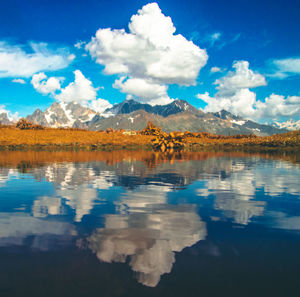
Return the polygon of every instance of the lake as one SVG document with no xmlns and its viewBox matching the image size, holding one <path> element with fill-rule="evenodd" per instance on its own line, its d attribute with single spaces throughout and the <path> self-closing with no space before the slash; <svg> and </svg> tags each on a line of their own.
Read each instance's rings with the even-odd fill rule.
<svg viewBox="0 0 300 297">
<path fill-rule="evenodd" d="M 299 296 L 300 254 L 300 154 L 253 154 L 237 152 L 211 152 L 163 154 L 144 151 L 115 151 L 108 152 L 0 152 L 0 296 L 6 297 L 15 296 L 73 296 L 165 296 L 210 296 L 280 296 L 284 297 Z"/>
</svg>

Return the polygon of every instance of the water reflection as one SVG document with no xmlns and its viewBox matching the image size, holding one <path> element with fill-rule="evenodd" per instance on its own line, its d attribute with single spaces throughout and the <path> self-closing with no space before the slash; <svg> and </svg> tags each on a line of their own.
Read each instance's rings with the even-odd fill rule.
<svg viewBox="0 0 300 297">
<path fill-rule="evenodd" d="M 208 225 L 211 221 L 238 224 L 244 227 L 250 224 L 262 224 L 268 228 L 279 228 L 289 230 L 300 230 L 299 196 L 300 192 L 300 170 L 297 157 L 289 156 L 256 155 L 237 153 L 184 153 L 172 155 L 163 155 L 151 152 L 135 152 L 60 153 L 14 152 L 10 154 L 6 152 L 0 158 L 0 247 L 23 246 L 29 247 L 30 251 L 41 250 L 46 251 L 68 245 L 75 245 L 85 251 L 94 253 L 100 262 L 113 263 L 127 263 L 136 274 L 138 282 L 151 287 L 157 286 L 163 274 L 170 273 L 175 262 L 176 254 L 187 248 L 207 239 L 210 235 Z"/>
<path fill-rule="evenodd" d="M 105 227 L 96 229 L 94 233 L 88 238 L 88 245 L 91 250 L 96 253 L 98 259 L 105 262 L 125 262 L 127 257 L 131 257 L 129 264 L 133 271 L 137 272 L 137 278 L 139 282 L 145 285 L 153 287 L 157 285 L 162 274 L 171 272 L 172 266 L 175 260 L 175 256 L 174 252 L 179 252 L 205 238 L 206 234 L 206 224 L 202 222 L 196 212 L 194 205 L 168 205 L 160 204 L 150 205 L 149 201 L 144 201 L 151 210 L 137 211 L 129 209 L 129 215 L 107 215 L 105 218 Z M 141 206 L 140 201 L 137 205 Z M 143 199 L 144 195 L 140 197 Z"/>
<path fill-rule="evenodd" d="M 28 213 L 13 213 L 11 212 L 7 213 L 1 212 L 0 217 L 0 247 L 8 246 L 16 246 L 29 245 L 34 250 L 48 250 L 56 246 L 57 238 L 62 237 L 68 239 L 76 234 L 75 227 L 71 224 L 66 222 L 52 221 L 44 221 L 33 217 Z"/>
</svg>

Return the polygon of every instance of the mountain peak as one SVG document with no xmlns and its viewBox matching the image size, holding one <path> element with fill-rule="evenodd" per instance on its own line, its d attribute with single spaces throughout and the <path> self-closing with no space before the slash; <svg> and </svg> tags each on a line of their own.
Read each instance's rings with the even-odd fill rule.
<svg viewBox="0 0 300 297">
<path fill-rule="evenodd" d="M 225 119 L 223 120 L 230 119 L 239 120 L 243 120 L 242 118 L 236 115 L 235 115 L 228 111 L 224 109 L 223 109 L 218 112 L 210 113 L 217 117 L 221 119 Z"/>
<path fill-rule="evenodd" d="M 165 105 L 157 105 L 153 106 L 149 104 L 145 103 L 141 103 L 132 99 L 129 99 L 115 105 L 111 108 L 107 109 L 103 114 L 104 117 L 115 116 L 121 114 L 128 114 L 135 111 L 139 110 L 143 110 L 149 113 L 163 116 L 164 117 L 186 111 L 197 113 L 200 111 L 194 107 L 186 101 L 177 99 L 170 103 Z"/>
<path fill-rule="evenodd" d="M 43 112 L 38 109 L 31 115 L 27 117 L 29 121 L 49 127 L 74 127 L 85 128 L 95 130 L 104 130 L 107 128 L 122 129 L 139 130 L 144 128 L 149 120 L 161 127 L 165 131 L 173 131 L 171 130 L 196 132 L 203 131 L 218 134 L 232 135 L 235 134 L 247 134 L 268 135 L 286 132 L 286 130 L 282 130 L 269 126 L 256 123 L 234 115 L 225 110 L 214 113 L 205 113 L 199 110 L 184 100 L 175 100 L 169 104 L 153 106 L 130 99 L 114 105 L 112 108 L 107 109 L 104 113 L 100 114 L 75 102 L 63 103 L 55 102 Z"/>
<path fill-rule="evenodd" d="M 49 127 L 72 127 L 76 122 L 76 126 L 80 126 L 80 123 L 84 123 L 91 120 L 97 113 L 93 110 L 89 108 L 83 106 L 76 102 L 68 102 L 70 103 L 62 102 L 55 102 L 43 112 L 38 109 L 31 115 L 27 117 L 28 120 L 34 123 L 43 125 Z"/>
</svg>

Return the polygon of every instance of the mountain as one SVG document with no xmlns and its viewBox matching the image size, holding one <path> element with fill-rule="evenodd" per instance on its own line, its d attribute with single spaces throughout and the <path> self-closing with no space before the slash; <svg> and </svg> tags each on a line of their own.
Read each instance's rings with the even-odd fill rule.
<svg viewBox="0 0 300 297">
<path fill-rule="evenodd" d="M 175 100 L 171 103 L 166 105 L 157 105 L 153 106 L 149 104 L 145 104 L 137 102 L 133 100 L 127 100 L 115 105 L 111 108 L 107 109 L 101 116 L 106 117 L 114 116 L 122 114 L 128 114 L 138 110 L 143 110 L 149 113 L 166 117 L 170 115 L 185 111 L 195 113 L 199 113 L 200 111 L 191 105 L 187 102 L 183 100 Z"/>
<path fill-rule="evenodd" d="M 191 111 L 189 110 L 180 111 L 176 113 L 170 112 L 170 115 L 166 116 L 150 113 L 142 109 L 129 113 L 120 113 L 116 115 L 105 118 L 99 115 L 95 116 L 91 122 L 87 123 L 87 126 L 92 130 L 104 130 L 108 128 L 135 130 L 142 130 L 147 124 L 149 120 L 156 125 L 161 127 L 163 131 L 168 132 L 176 130 L 177 131 L 186 131 L 197 132 L 202 131 L 217 134 L 229 135 L 242 134 L 254 134 L 262 136 L 283 133 L 287 131 L 269 126 L 260 124 L 237 117 L 226 111 L 223 111 L 219 113 L 205 113 L 196 109 Z M 167 114 L 169 106 L 173 112 L 174 102 L 170 105 L 165 105 L 164 109 Z"/>
<path fill-rule="evenodd" d="M 32 114 L 25 118 L 31 122 L 49 127 L 69 127 L 86 128 L 88 127 L 84 124 L 89 121 L 97 114 L 94 110 L 84 107 L 79 104 L 74 102 L 68 103 L 59 103 L 55 102 L 48 108 L 43 112 L 39 108 Z"/>
<path fill-rule="evenodd" d="M 66 127 L 83 128 L 93 130 L 104 130 L 108 128 L 135 130 L 139 130 L 144 129 L 149 120 L 162 128 L 162 130 L 167 132 L 174 131 L 184 131 L 197 132 L 201 131 L 224 135 L 245 134 L 268 135 L 286 132 L 287 131 L 273 127 L 259 124 L 252 121 L 246 120 L 234 115 L 227 111 L 223 110 L 217 113 L 206 113 L 196 108 L 184 100 L 174 100 L 171 104 L 154 106 L 137 102 L 133 100 L 127 100 L 117 104 L 100 114 L 88 108 L 76 103 L 54 103 L 47 109 L 43 112 L 38 109 L 31 115 L 27 117 L 29 121 L 49 127 Z"/>
<path fill-rule="evenodd" d="M 8 115 L 7 113 L 3 112 L 1 113 L 0 114 L 0 124 L 5 125 L 9 125 L 13 123 L 9 120 Z"/>
<path fill-rule="evenodd" d="M 244 119 L 238 116 L 234 115 L 229 112 L 225 110 L 220 110 L 222 111 L 216 112 L 211 114 L 227 122 L 232 125 L 232 128 L 239 128 L 242 134 L 247 134 L 251 133 L 262 136 L 283 133 L 288 131 L 284 129 L 280 129 L 272 126 L 260 124 L 252 121 Z"/>
<path fill-rule="evenodd" d="M 283 123 L 278 122 L 274 122 L 272 125 L 273 127 L 281 129 L 286 129 L 290 131 L 299 130 L 300 130 L 300 120 L 296 121 L 292 120 L 288 120 L 290 121 L 282 122 Z"/>
</svg>

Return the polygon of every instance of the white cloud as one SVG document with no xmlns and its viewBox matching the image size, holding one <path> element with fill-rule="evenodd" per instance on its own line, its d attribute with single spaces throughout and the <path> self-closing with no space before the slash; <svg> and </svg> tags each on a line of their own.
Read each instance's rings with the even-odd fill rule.
<svg viewBox="0 0 300 297">
<path fill-rule="evenodd" d="M 218 92 L 213 98 L 209 96 L 208 92 L 202 94 L 198 94 L 196 97 L 204 101 L 208 104 L 204 109 L 207 112 L 215 112 L 219 111 L 223 109 L 231 112 L 237 115 L 248 118 L 253 118 L 255 113 L 253 105 L 256 99 L 256 94 L 248 89 L 239 90 L 231 96 L 218 96 Z"/>
<path fill-rule="evenodd" d="M 156 3 L 149 3 L 139 10 L 137 14 L 132 16 L 129 25 L 129 34 L 125 30 L 99 29 L 96 33 L 96 35 L 85 47 L 92 57 L 96 59 L 96 62 L 105 66 L 104 72 L 108 74 L 120 74 L 125 75 L 126 79 L 116 81 L 115 86 L 119 88 L 124 92 L 138 97 L 143 101 L 159 103 L 160 99 L 170 101 L 166 94 L 168 84 L 190 85 L 194 85 L 200 69 L 205 65 L 208 58 L 206 51 L 201 49 L 191 41 L 189 41 L 179 34 L 175 35 L 176 28 L 174 26 L 170 17 L 163 15 L 159 7 Z M 149 89 L 154 88 L 153 95 L 150 99 Z M 139 81 L 138 91 L 132 88 Z"/>
<path fill-rule="evenodd" d="M 0 105 L 0 114 L 4 113 L 8 113 L 9 112 L 5 109 L 5 105 Z"/>
<path fill-rule="evenodd" d="M 300 58 L 296 58 L 276 59 L 272 61 L 272 63 L 275 67 L 275 73 L 269 75 L 269 76 L 281 79 L 293 75 L 299 75 L 300 73 Z"/>
<path fill-rule="evenodd" d="M 73 61 L 76 57 L 74 54 L 70 54 L 67 58 L 69 61 Z"/>
<path fill-rule="evenodd" d="M 32 78 L 31 83 L 36 90 L 44 95 L 50 94 L 54 95 L 55 92 L 61 88 L 60 80 L 59 78 L 51 77 L 48 80 L 47 77 L 44 72 L 41 72 L 37 74 L 34 74 Z"/>
<path fill-rule="evenodd" d="M 53 98 L 60 102 L 64 102 L 67 103 L 71 102 L 75 102 L 101 113 L 106 109 L 112 107 L 109 101 L 100 98 L 96 99 L 97 95 L 97 91 L 100 89 L 104 89 L 104 87 L 97 88 L 93 87 L 92 82 L 84 76 L 80 70 L 74 71 L 75 77 L 75 81 L 70 83 L 64 88 L 61 87 L 61 82 L 65 79 L 60 77 L 52 77 L 48 78 L 43 72 L 33 75 L 31 83 L 36 90 L 40 93 L 44 95 L 51 94 Z"/>
<path fill-rule="evenodd" d="M 217 85 L 216 89 L 218 90 L 214 97 L 210 97 L 208 93 L 198 94 L 197 98 L 201 99 L 207 103 L 207 106 L 203 110 L 210 112 L 215 112 L 224 109 L 243 117 L 251 119 L 270 119 L 275 120 L 281 117 L 288 117 L 297 116 L 300 111 L 300 97 L 296 96 L 290 96 L 286 97 L 274 94 L 262 101 L 256 100 L 256 94 L 248 88 L 252 88 L 267 85 L 264 76 L 249 69 L 249 63 L 246 61 L 238 61 L 233 63 L 233 67 L 235 71 L 230 72 L 220 79 L 216 80 L 215 84 Z"/>
<path fill-rule="evenodd" d="M 12 82 L 22 84 L 26 84 L 26 81 L 23 79 L 13 79 Z"/>
<path fill-rule="evenodd" d="M 214 45 L 216 41 L 220 40 L 221 36 L 221 33 L 220 32 L 216 32 L 212 34 L 210 35 L 209 35 L 208 39 L 210 43 L 211 47 L 212 46 Z"/>
<path fill-rule="evenodd" d="M 156 97 L 157 98 L 161 99 L 159 100 L 160 102 L 162 98 L 166 98 L 166 103 L 164 104 L 167 104 L 173 101 L 173 100 L 168 97 L 167 92 L 167 86 L 163 84 L 157 84 L 151 83 L 151 82 L 144 79 L 136 78 L 130 78 L 128 79 L 124 76 L 114 82 L 114 87 L 119 89 L 124 93 L 131 94 L 143 99 L 142 101 L 145 101 L 152 104 Z"/>
<path fill-rule="evenodd" d="M 74 43 L 74 47 L 78 49 L 80 49 L 85 46 L 86 42 L 82 41 L 78 41 L 75 45 Z"/>
<path fill-rule="evenodd" d="M 210 70 L 211 74 L 212 73 L 222 72 L 223 70 L 219 67 L 212 67 Z"/>
<path fill-rule="evenodd" d="M 123 93 L 128 93 L 127 99 L 139 98 L 139 101 L 153 105 L 159 104 L 163 105 L 171 103 L 175 99 L 172 99 L 168 96 L 167 91 L 168 87 L 164 84 L 158 84 L 154 83 L 150 80 L 138 78 L 126 78 L 126 76 L 122 76 L 119 80 L 118 78 L 113 85 L 113 87 L 119 89 Z"/>
<path fill-rule="evenodd" d="M 274 126 L 280 128 L 282 128 L 293 131 L 294 130 L 300 130 L 300 120 L 296 121 L 292 120 L 287 120 L 289 121 L 281 122 L 274 122 Z"/>
<path fill-rule="evenodd" d="M 109 101 L 104 99 L 98 98 L 99 99 L 92 100 L 88 105 L 88 107 L 96 111 L 97 112 L 101 113 L 103 112 L 107 109 L 112 107 L 112 105 Z"/>
<path fill-rule="evenodd" d="M 64 49 L 59 49 L 56 51 L 51 51 L 45 43 L 30 43 L 29 45 L 31 49 L 30 52 L 26 52 L 21 46 L 17 45 L 11 45 L 4 42 L 0 42 L 0 77 L 29 77 L 38 72 L 43 71 L 53 71 L 65 68 L 72 62 L 68 59 L 69 53 Z"/>
<path fill-rule="evenodd" d="M 61 93 L 55 96 L 55 97 L 58 101 L 67 102 L 72 102 L 72 101 L 83 104 L 86 104 L 88 101 L 96 99 L 97 93 L 97 89 L 93 87 L 92 82 L 85 77 L 80 70 L 74 70 L 75 78 L 74 82 L 72 82 L 67 86 L 65 88 L 61 89 Z"/>
<path fill-rule="evenodd" d="M 267 98 L 266 97 L 265 102 L 257 101 L 256 103 L 256 107 L 258 112 L 258 116 L 261 117 L 272 119 L 276 119 L 280 116 L 285 117 L 299 116 L 300 112 L 300 97 L 298 96 L 287 96 L 287 97 L 280 95 L 272 94 Z"/>
<path fill-rule="evenodd" d="M 214 84 L 218 85 L 217 88 L 222 95 L 228 94 L 228 93 L 232 94 L 241 89 L 258 87 L 267 85 L 266 81 L 264 76 L 258 73 L 254 73 L 249 67 L 249 62 L 245 61 L 235 61 L 232 66 L 236 71 L 231 71 L 226 75 L 222 78 L 217 80 Z"/>
</svg>

